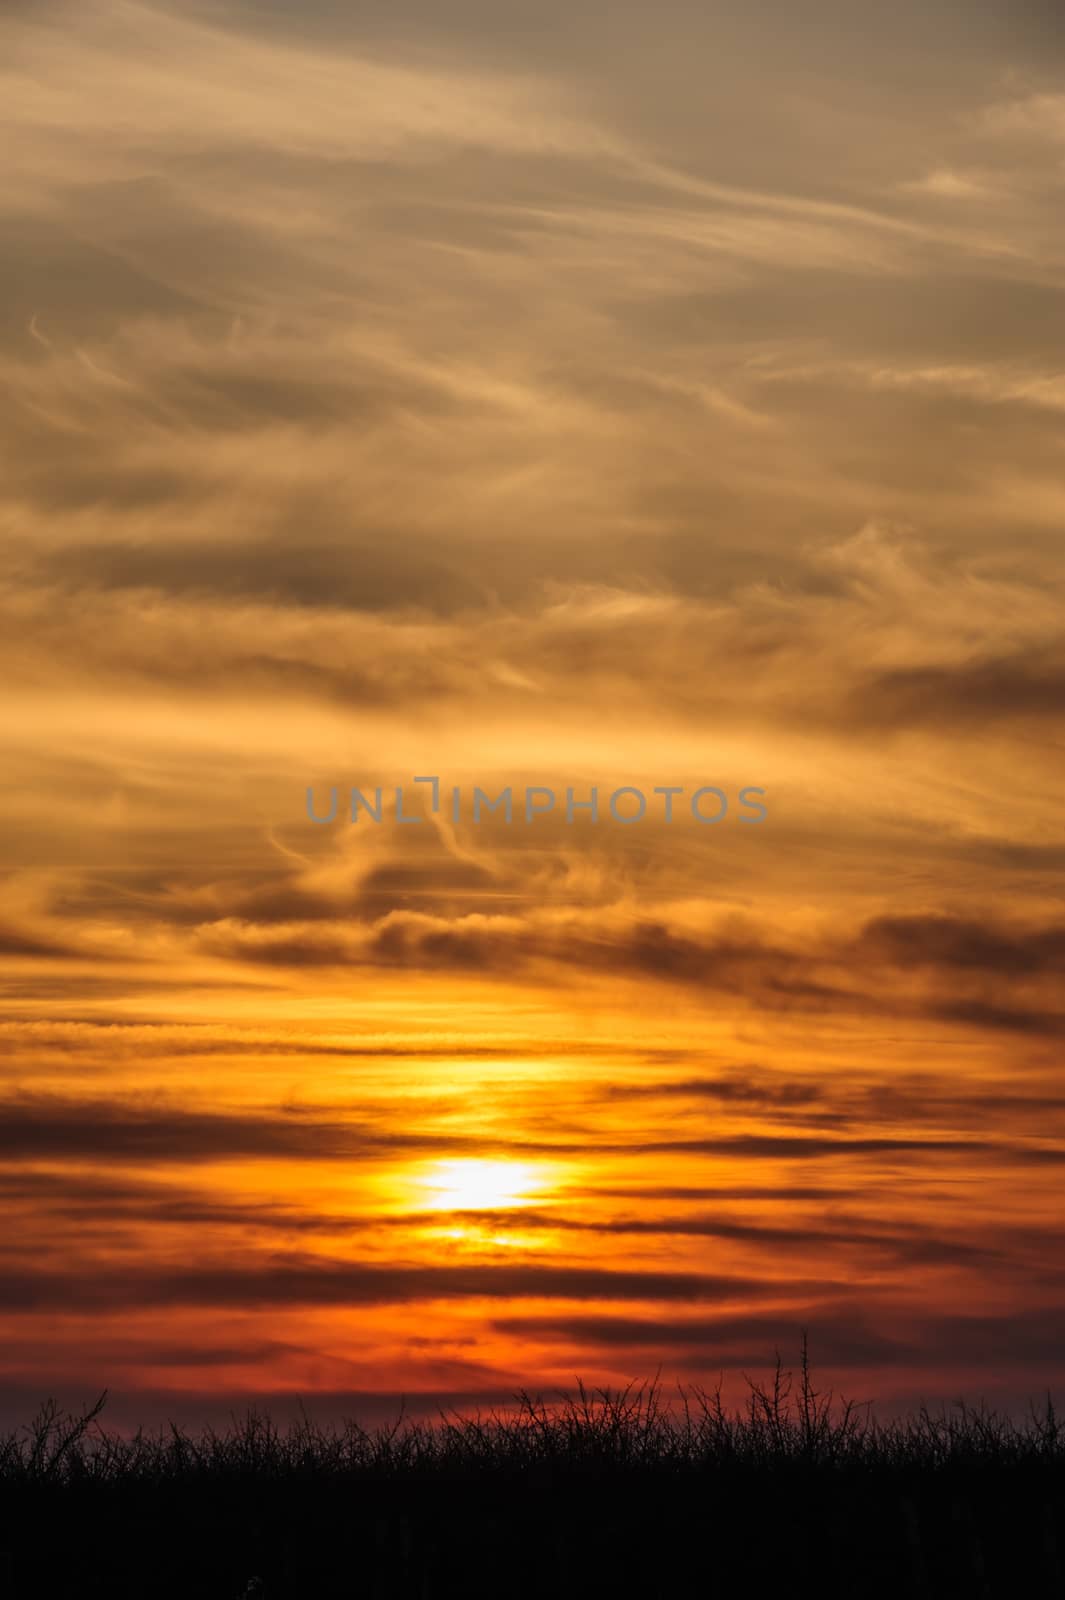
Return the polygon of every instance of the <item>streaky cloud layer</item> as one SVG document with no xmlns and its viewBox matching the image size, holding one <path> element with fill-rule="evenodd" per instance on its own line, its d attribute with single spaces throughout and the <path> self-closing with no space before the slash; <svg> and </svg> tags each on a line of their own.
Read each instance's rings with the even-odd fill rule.
<svg viewBox="0 0 1065 1600">
<path fill-rule="evenodd" d="M 40 0 L 0 14 L 0 444 L 3 899 L 0 908 L 0 1189 L 10 1221 L 0 1253 L 0 1409 L 20 1417 L 43 1396 L 111 1385 L 124 1419 L 224 1415 L 234 1401 L 363 1409 L 496 1404 L 517 1389 L 642 1373 L 733 1381 L 806 1326 L 816 1361 L 887 1404 L 964 1389 L 1009 1399 L 1062 1380 L 1062 971 L 1063 428 L 1065 28 L 1050 4 L 734 5 L 395 0 L 388 8 L 256 0 Z M 540 817 L 396 816 L 393 789 L 426 772 L 465 788 L 763 787 L 769 814 L 760 828 Z M 310 823 L 304 794 L 385 793 L 383 822 Z"/>
</svg>

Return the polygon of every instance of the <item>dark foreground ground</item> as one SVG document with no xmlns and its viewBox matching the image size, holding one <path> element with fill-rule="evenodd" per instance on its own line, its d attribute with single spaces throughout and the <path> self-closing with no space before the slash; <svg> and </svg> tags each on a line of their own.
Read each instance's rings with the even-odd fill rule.
<svg viewBox="0 0 1065 1600">
<path fill-rule="evenodd" d="M 1049 1406 L 1021 1424 L 963 1408 L 886 1425 L 820 1398 L 804 1373 L 793 1391 L 781 1373 L 767 1389 L 753 1386 L 746 1412 L 728 1414 L 712 1394 L 666 1397 L 655 1385 L 546 1407 L 526 1398 L 512 1415 L 367 1433 L 351 1423 L 328 1431 L 308 1424 L 282 1433 L 253 1415 L 223 1434 L 189 1437 L 177 1431 L 122 1440 L 91 1421 L 44 1411 L 34 1427 L 0 1443 L 0 1594 L 13 1600 L 41 1596 L 293 1600 L 551 1596 L 736 1597 L 751 1595 L 1065 1597 L 1065 1436 Z"/>
</svg>

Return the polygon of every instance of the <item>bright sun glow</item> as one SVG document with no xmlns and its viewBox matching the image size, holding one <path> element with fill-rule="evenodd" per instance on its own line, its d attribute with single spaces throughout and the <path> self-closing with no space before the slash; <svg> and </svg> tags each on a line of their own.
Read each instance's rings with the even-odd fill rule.
<svg viewBox="0 0 1065 1600">
<path fill-rule="evenodd" d="M 426 1192 L 426 1205 L 436 1210 L 492 1210 L 526 1204 L 543 1186 L 542 1176 L 531 1166 L 515 1162 L 478 1159 L 437 1160 L 417 1180 Z"/>
</svg>

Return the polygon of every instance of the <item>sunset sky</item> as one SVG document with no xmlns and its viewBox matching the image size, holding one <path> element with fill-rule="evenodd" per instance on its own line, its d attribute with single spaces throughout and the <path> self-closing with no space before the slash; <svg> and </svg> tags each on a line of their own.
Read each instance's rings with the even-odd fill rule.
<svg viewBox="0 0 1065 1600">
<path fill-rule="evenodd" d="M 661 4 L 453 0 L 6 0 L 0 7 L 0 674 L 0 1042 L 0 1418 L 22 1420 L 49 1394 L 74 1404 L 109 1386 L 111 1420 L 211 1419 L 252 1402 L 366 1416 L 501 1403 L 516 1391 L 653 1376 L 734 1391 L 809 1329 L 813 1361 L 837 1387 L 888 1407 L 963 1393 L 1014 1402 L 1065 1382 L 1065 560 L 1065 21 L 1052 3 L 661 0 Z M 705 824 L 656 802 L 637 826 L 563 808 L 599 787 L 765 789 L 766 821 Z M 516 795 L 514 821 L 430 811 L 424 776 Z M 351 786 L 386 794 L 383 822 L 346 819 Z M 336 823 L 308 820 L 307 788 L 342 796 Z M 525 823 L 525 786 L 552 787 L 561 805 Z M 404 827 L 391 812 L 396 784 L 421 820 Z"/>
</svg>

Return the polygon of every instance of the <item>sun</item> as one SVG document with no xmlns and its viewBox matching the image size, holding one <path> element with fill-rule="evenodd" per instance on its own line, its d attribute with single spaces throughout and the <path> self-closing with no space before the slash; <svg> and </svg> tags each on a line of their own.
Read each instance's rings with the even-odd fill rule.
<svg viewBox="0 0 1065 1600">
<path fill-rule="evenodd" d="M 430 1209 L 444 1211 L 479 1210 L 497 1210 L 526 1204 L 543 1186 L 543 1178 L 534 1166 L 510 1161 L 469 1158 L 437 1160 L 419 1176 L 418 1182 L 426 1194 L 425 1204 Z"/>
</svg>

